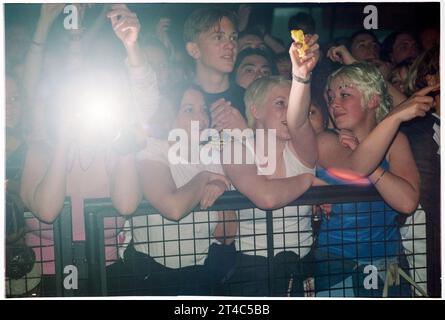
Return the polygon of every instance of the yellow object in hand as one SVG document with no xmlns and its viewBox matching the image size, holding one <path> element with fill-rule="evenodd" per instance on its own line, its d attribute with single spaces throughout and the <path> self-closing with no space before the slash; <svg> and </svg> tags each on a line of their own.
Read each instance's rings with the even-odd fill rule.
<svg viewBox="0 0 445 320">
<path fill-rule="evenodd" d="M 303 30 L 292 30 L 291 32 L 291 36 L 294 41 L 299 44 L 301 44 L 301 46 L 298 50 L 299 57 L 302 58 L 305 56 L 305 51 L 309 48 L 304 39 L 304 34 Z"/>
</svg>

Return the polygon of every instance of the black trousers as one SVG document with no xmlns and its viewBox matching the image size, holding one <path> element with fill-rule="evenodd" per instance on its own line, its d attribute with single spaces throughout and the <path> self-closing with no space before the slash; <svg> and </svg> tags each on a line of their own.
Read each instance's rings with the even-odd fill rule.
<svg viewBox="0 0 445 320">
<path fill-rule="evenodd" d="M 237 254 L 237 265 L 235 273 L 225 285 L 225 294 L 235 296 L 304 296 L 304 289 L 303 282 L 310 274 L 312 259 L 310 254 L 301 259 L 298 255 L 291 251 L 282 251 L 273 257 L 270 262 L 267 257 L 244 254 L 239 252 Z"/>
<path fill-rule="evenodd" d="M 214 243 L 209 248 L 208 256 L 203 265 L 197 265 L 185 267 L 177 269 L 169 268 L 157 262 L 151 257 L 143 253 L 137 252 L 131 243 L 124 253 L 124 260 L 107 267 L 107 285 L 108 295 L 170 296 L 183 295 L 220 295 L 222 291 L 222 285 L 228 278 L 235 268 L 236 250 L 234 245 L 222 245 Z"/>
</svg>

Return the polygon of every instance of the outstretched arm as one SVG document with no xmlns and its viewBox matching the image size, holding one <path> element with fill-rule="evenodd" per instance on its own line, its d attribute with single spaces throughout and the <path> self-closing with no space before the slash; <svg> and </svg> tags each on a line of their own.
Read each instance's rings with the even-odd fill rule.
<svg viewBox="0 0 445 320">
<path fill-rule="evenodd" d="M 315 133 L 309 119 L 309 110 L 311 97 L 310 94 L 310 83 L 303 79 L 309 79 L 312 71 L 317 63 L 319 56 L 319 46 L 317 42 L 319 36 L 315 35 L 313 36 L 306 36 L 305 40 L 309 48 L 306 52 L 305 56 L 300 58 L 298 51 L 300 44 L 293 42 L 289 50 L 292 63 L 292 69 L 293 77 L 291 90 L 289 98 L 289 104 L 287 112 L 287 123 L 292 139 L 292 144 L 300 160 L 309 167 L 314 167 L 318 157 L 318 152 Z"/>
<path fill-rule="evenodd" d="M 55 20 L 60 14 L 65 6 L 65 4 L 61 3 L 54 4 L 47 3 L 41 6 L 39 19 L 33 36 L 33 40 L 30 46 L 25 59 L 24 76 L 24 83 L 25 97 L 29 105 L 31 105 L 36 96 L 37 86 L 40 80 L 44 56 L 44 51 L 48 34 Z"/>
<path fill-rule="evenodd" d="M 136 109 L 136 121 L 140 122 L 145 126 L 155 112 L 158 106 L 158 98 L 159 94 L 156 76 L 154 71 L 147 62 L 145 56 L 138 43 L 138 38 L 140 30 L 140 24 L 137 15 L 129 10 L 125 4 L 116 4 L 111 7 L 112 10 L 107 13 L 107 17 L 111 19 L 113 29 L 116 35 L 122 42 L 127 52 L 128 57 L 126 62 L 129 73 L 132 93 Z"/>
</svg>

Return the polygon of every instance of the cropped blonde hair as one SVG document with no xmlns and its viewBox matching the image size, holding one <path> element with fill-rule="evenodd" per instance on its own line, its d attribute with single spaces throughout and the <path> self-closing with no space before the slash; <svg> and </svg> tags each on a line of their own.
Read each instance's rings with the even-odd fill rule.
<svg viewBox="0 0 445 320">
<path fill-rule="evenodd" d="M 264 107 L 264 103 L 266 99 L 267 94 L 270 89 L 276 86 L 283 85 L 291 85 L 291 81 L 282 76 L 270 76 L 266 77 L 262 77 L 254 81 L 247 89 L 244 96 L 244 101 L 246 109 L 246 117 L 248 122 L 248 126 L 253 129 L 255 126 L 255 119 L 250 110 L 252 105 L 262 108 Z"/>
<path fill-rule="evenodd" d="M 392 104 L 392 99 L 388 92 L 387 84 L 380 71 L 370 63 L 362 62 L 344 66 L 332 73 L 328 78 L 326 86 L 326 89 L 328 89 L 332 81 L 336 78 L 340 77 L 348 79 L 363 95 L 363 99 L 362 103 L 366 106 L 372 97 L 376 94 L 380 99 L 380 104 L 376 111 L 376 119 L 378 123 L 385 117 L 391 108 Z"/>
</svg>

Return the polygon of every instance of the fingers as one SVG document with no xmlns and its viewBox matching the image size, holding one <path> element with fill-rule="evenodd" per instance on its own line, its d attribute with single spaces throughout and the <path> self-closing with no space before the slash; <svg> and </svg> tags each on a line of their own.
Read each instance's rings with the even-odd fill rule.
<svg viewBox="0 0 445 320">
<path fill-rule="evenodd" d="M 340 52 L 337 47 L 331 47 L 328 51 L 327 56 L 331 61 L 336 62 L 342 63 L 341 53 Z"/>
<path fill-rule="evenodd" d="M 225 101 L 224 99 L 220 99 L 210 107 L 212 123 L 215 128 L 217 127 L 221 127 L 226 125 L 230 122 L 230 118 L 233 116 L 232 111 L 233 108 L 230 101 Z"/>
<path fill-rule="evenodd" d="M 436 91 L 440 88 L 440 83 L 437 84 L 432 86 L 430 86 L 426 87 L 418 91 L 413 95 L 415 96 L 426 96 L 428 93 Z"/>
<path fill-rule="evenodd" d="M 359 143 L 358 142 L 356 139 L 357 138 L 347 137 L 341 137 L 340 140 L 340 142 L 343 146 L 352 150 L 355 150 Z"/>
<path fill-rule="evenodd" d="M 203 197 L 200 203 L 201 209 L 205 210 L 212 206 L 216 200 L 222 193 L 216 186 L 212 185 L 206 185 Z"/>
<path fill-rule="evenodd" d="M 225 99 L 223 98 L 221 98 L 217 100 L 211 104 L 209 108 L 211 112 L 212 112 L 225 102 Z"/>
<path fill-rule="evenodd" d="M 228 108 L 223 108 L 218 114 L 214 115 L 212 113 L 212 124 L 217 125 L 229 124 L 231 121 L 233 116 L 231 110 Z"/>
<path fill-rule="evenodd" d="M 228 112 L 228 108 L 231 107 L 231 102 L 229 101 L 225 101 L 223 98 L 222 100 L 219 104 L 211 106 L 211 114 L 212 118 L 216 117 L 220 115 Z"/>
<path fill-rule="evenodd" d="M 432 104 L 434 101 L 433 97 L 427 96 L 423 96 L 423 95 L 421 96 L 413 96 L 412 101 L 416 102 L 414 103 L 425 104 Z"/>
<path fill-rule="evenodd" d="M 316 34 L 312 35 L 307 35 L 305 36 L 305 40 L 306 44 L 310 47 L 317 43 L 317 42 L 319 38 L 320 37 Z"/>
<path fill-rule="evenodd" d="M 225 190 L 230 188 L 230 181 L 226 176 L 219 174 L 214 173 L 214 177 L 213 181 L 214 180 L 220 181 L 226 186 L 222 188 Z"/>
</svg>

